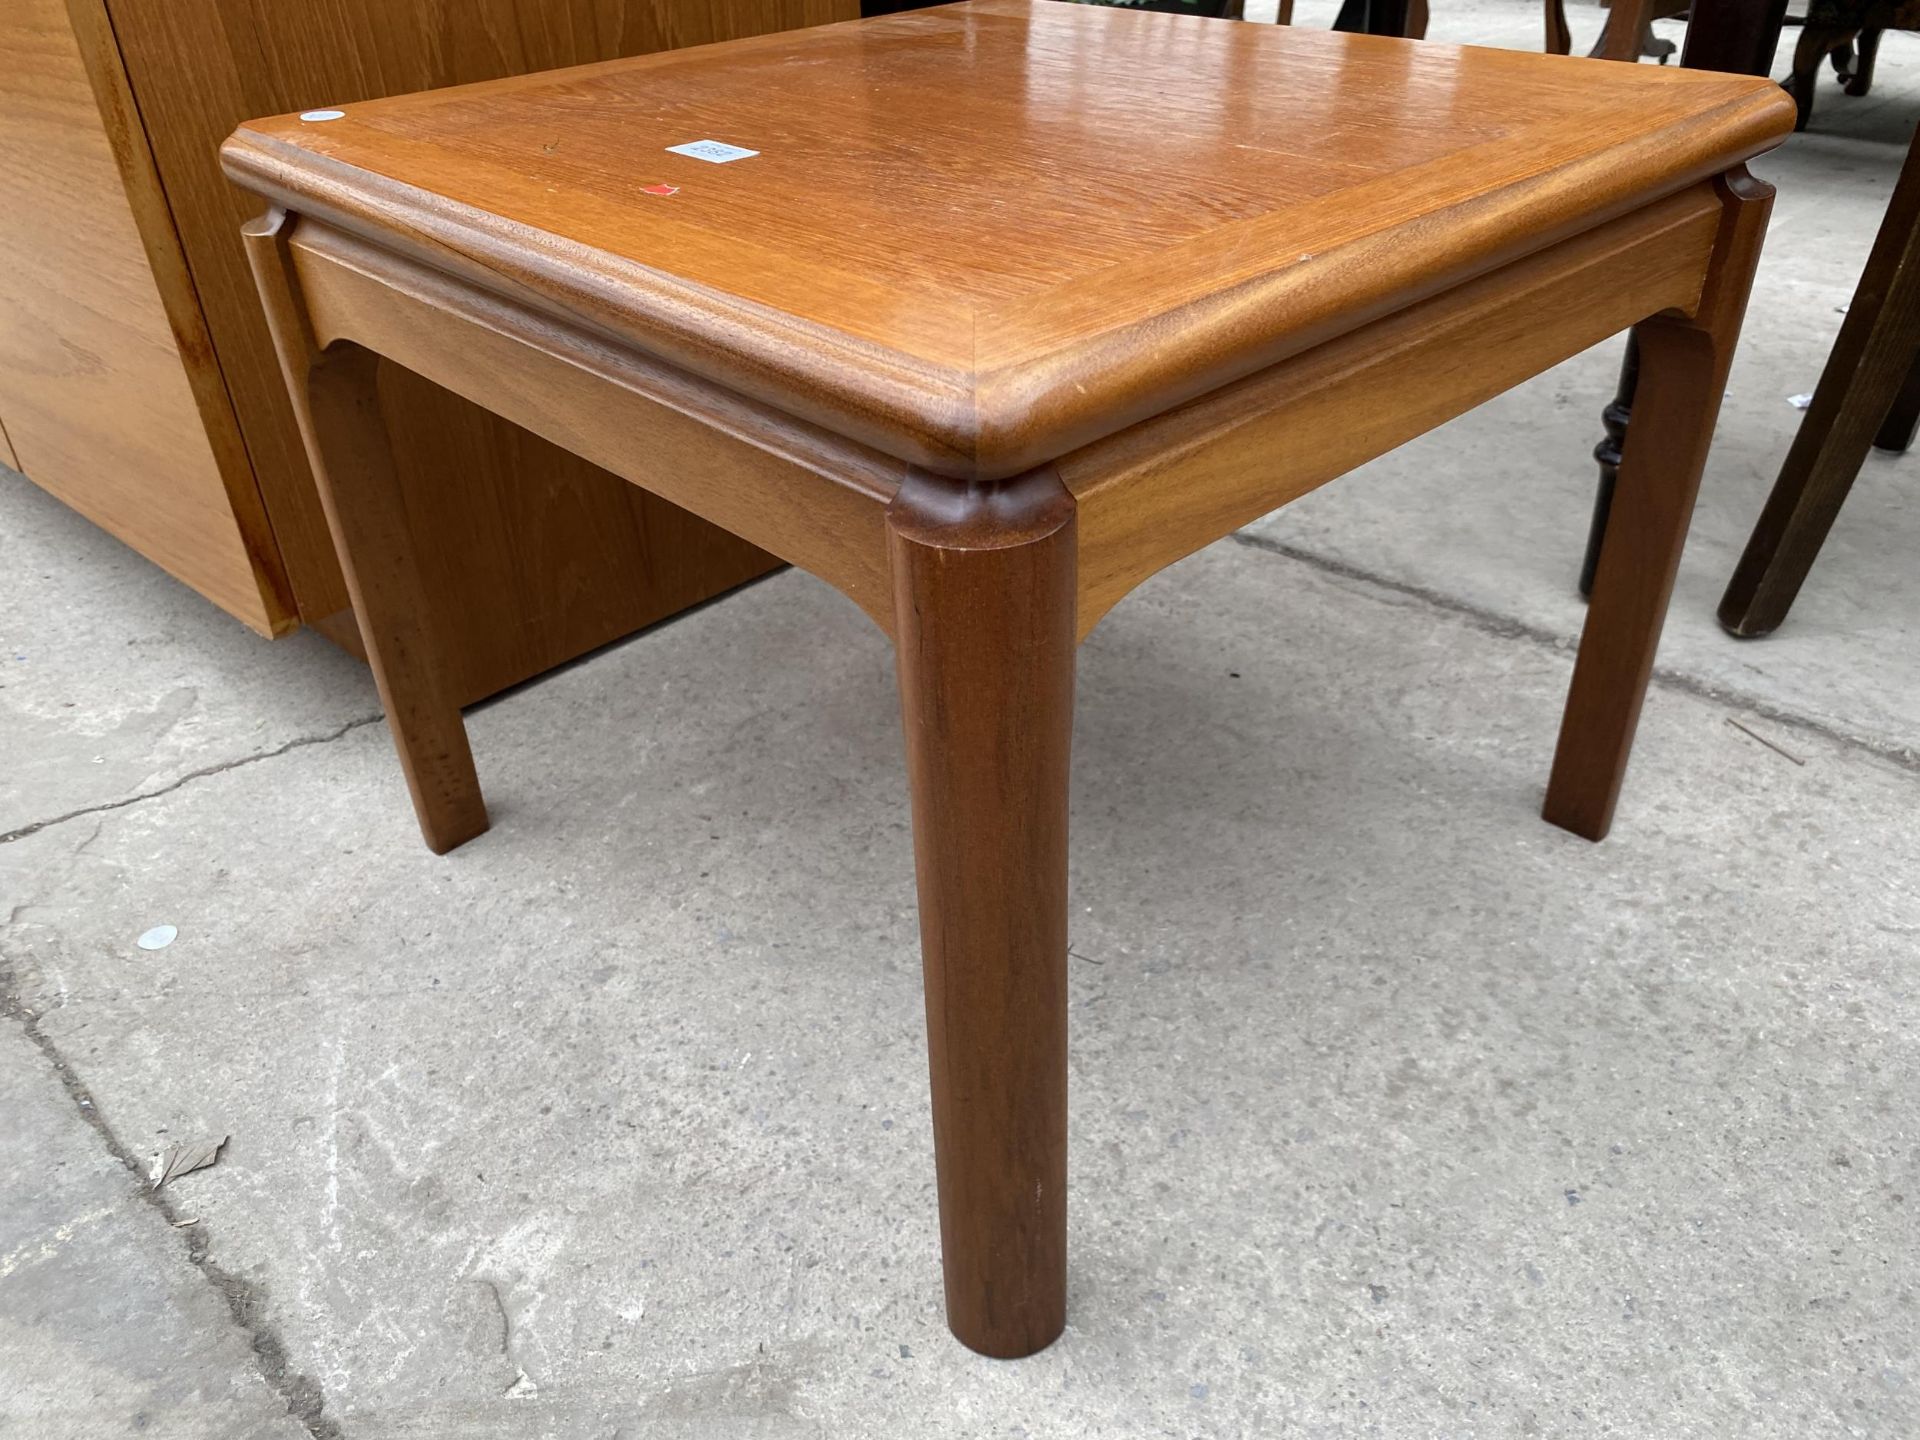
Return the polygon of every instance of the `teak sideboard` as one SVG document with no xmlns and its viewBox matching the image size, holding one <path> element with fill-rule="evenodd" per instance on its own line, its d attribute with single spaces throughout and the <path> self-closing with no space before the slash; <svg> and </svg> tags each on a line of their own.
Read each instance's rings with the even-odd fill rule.
<svg viewBox="0 0 1920 1440">
<path fill-rule="evenodd" d="M 357 652 L 362 647 L 241 242 L 240 228 L 260 207 L 220 175 L 218 144 L 246 119 L 853 18 L 858 0 L 346 0 L 325 5 L 265 0 L 0 0 L 0 462 L 16 469 L 265 636 L 311 624 Z M 440 643 L 462 703 L 488 695 L 753 577 L 778 563 L 756 548 L 397 368 L 380 379 L 410 516 L 419 533 L 438 538 L 422 557 Z"/>
</svg>

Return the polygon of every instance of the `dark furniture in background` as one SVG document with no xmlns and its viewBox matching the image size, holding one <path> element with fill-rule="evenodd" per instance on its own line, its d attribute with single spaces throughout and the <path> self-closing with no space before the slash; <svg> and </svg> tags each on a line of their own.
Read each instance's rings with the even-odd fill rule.
<svg viewBox="0 0 1920 1440">
<path fill-rule="evenodd" d="M 1871 447 L 1904 452 L 1911 444 L 1920 415 L 1920 137 L 1915 138 L 1838 337 L 1779 476 L 1719 607 L 1718 618 L 1730 633 L 1747 638 L 1768 634 L 1785 618 Z"/>
<path fill-rule="evenodd" d="M 1859 97 L 1869 92 L 1882 33 L 1885 29 L 1920 30 L 1920 4 L 1915 0 L 1811 0 L 1792 62 L 1788 88 L 1794 96 L 1799 113 L 1797 128 L 1805 128 L 1811 116 L 1821 60 L 1830 58 L 1846 94 Z"/>
</svg>

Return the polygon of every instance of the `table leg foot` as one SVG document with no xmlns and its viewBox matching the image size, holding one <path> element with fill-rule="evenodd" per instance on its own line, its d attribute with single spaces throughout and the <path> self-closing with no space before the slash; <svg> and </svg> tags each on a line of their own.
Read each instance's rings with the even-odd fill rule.
<svg viewBox="0 0 1920 1440">
<path fill-rule="evenodd" d="M 1570 691 L 1543 812 L 1548 821 L 1592 840 L 1603 838 L 1611 824 L 1712 434 L 1772 196 L 1772 189 L 1739 171 L 1720 180 L 1724 219 L 1699 306 L 1693 317 L 1656 317 L 1635 328 L 1638 383 Z"/>
<path fill-rule="evenodd" d="M 355 612 L 424 839 L 435 854 L 447 852 L 486 831 L 488 819 L 461 713 L 445 680 L 427 592 L 420 575 L 377 393 L 377 357 L 353 345 L 336 345 L 316 356 L 308 375 L 308 402 L 315 453 L 311 457 Z"/>
<path fill-rule="evenodd" d="M 1014 1359 L 1043 1349 L 1065 1324 L 1067 1085 L 1067 819 L 1075 644 L 1075 534 L 1073 501 L 1050 469 L 1002 485 L 971 490 L 911 476 L 889 510 L 889 543 L 895 590 L 897 660 L 914 822 L 948 1325 L 964 1344 L 985 1355 Z"/>
</svg>

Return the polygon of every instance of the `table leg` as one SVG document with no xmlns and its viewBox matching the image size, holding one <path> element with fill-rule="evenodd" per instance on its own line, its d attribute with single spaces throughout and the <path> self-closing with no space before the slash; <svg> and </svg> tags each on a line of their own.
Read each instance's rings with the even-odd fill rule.
<svg viewBox="0 0 1920 1440">
<path fill-rule="evenodd" d="M 1684 67 L 1760 75 L 1769 74 L 1777 48 L 1788 0 L 1695 0 L 1688 13 L 1688 24 L 1681 62 Z M 1580 582 L 1581 595 L 1590 594 L 1611 501 L 1622 432 L 1632 405 L 1636 384 L 1636 358 L 1629 347 L 1616 394 L 1603 415 L 1604 438 L 1594 452 L 1601 471 Z"/>
<path fill-rule="evenodd" d="M 919 476 L 909 478 L 888 513 L 895 594 L 897 659 L 914 824 L 948 1325 L 962 1342 L 983 1354 L 1012 1359 L 1045 1348 L 1065 1326 L 1067 1086 L 1067 817 L 1075 645 L 1075 531 L 1073 501 L 1049 469 L 997 487 L 970 490 Z"/>
<path fill-rule="evenodd" d="M 1594 841 L 1603 838 L 1611 824 L 1710 441 L 1773 195 L 1772 188 L 1739 171 L 1720 180 L 1724 216 L 1700 304 L 1692 318 L 1655 317 L 1635 328 L 1641 381 L 1628 432 L 1543 812 L 1548 821 Z"/>
<path fill-rule="evenodd" d="M 284 245 L 290 219 L 275 215 L 245 231 L 248 249 L 344 577 L 424 838 L 434 853 L 443 853 L 486 831 L 488 821 L 459 707 L 442 672 L 428 595 L 420 574 L 377 390 L 378 358 L 361 347 L 340 343 L 321 350 L 308 329 Z"/>
</svg>

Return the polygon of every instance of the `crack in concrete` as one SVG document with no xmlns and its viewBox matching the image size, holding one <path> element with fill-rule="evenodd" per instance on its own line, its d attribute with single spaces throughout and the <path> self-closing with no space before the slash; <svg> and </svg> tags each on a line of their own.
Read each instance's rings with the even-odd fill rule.
<svg viewBox="0 0 1920 1440">
<path fill-rule="evenodd" d="M 167 795 L 196 780 L 223 773 L 284 755 L 295 750 L 336 741 L 352 731 L 380 721 L 384 715 L 374 714 L 349 721 L 332 731 L 318 735 L 297 737 L 273 749 L 259 752 L 187 772 L 165 786 L 114 801 L 84 807 L 25 825 L 0 835 L 0 844 L 10 843 L 78 818 L 125 808 Z"/>
<path fill-rule="evenodd" d="M 211 1241 L 205 1222 L 185 1228 L 168 1192 L 152 1190 L 144 1163 L 117 1137 L 83 1082 L 53 1040 L 39 1026 L 39 1015 L 22 1000 L 12 965 L 0 957 L 0 1015 L 15 1022 L 53 1070 L 78 1111 L 109 1152 L 133 1177 L 136 1193 L 162 1216 L 174 1234 L 182 1236 L 187 1258 L 222 1297 L 235 1324 L 246 1334 L 257 1366 L 267 1383 L 285 1404 L 288 1415 L 302 1425 L 314 1440 L 345 1440 L 339 1425 L 325 1415 L 325 1397 L 319 1383 L 294 1368 L 284 1343 L 267 1317 L 267 1299 L 263 1286 L 227 1270 L 210 1257 Z"/>
<path fill-rule="evenodd" d="M 1342 561 L 1254 534 L 1237 531 L 1231 538 L 1240 545 L 1301 563 L 1335 576 L 1389 591 L 1466 620 L 1484 633 L 1507 639 L 1524 639 L 1567 654 L 1576 650 L 1578 639 L 1492 611 L 1426 587 L 1390 578 Z M 1871 756 L 1910 773 L 1920 774 L 1920 755 L 1910 747 L 1851 734 L 1826 723 L 1783 708 L 1753 696 L 1719 688 L 1687 673 L 1655 664 L 1652 682 L 1714 704 L 1737 708 L 1769 721 Z"/>
</svg>

